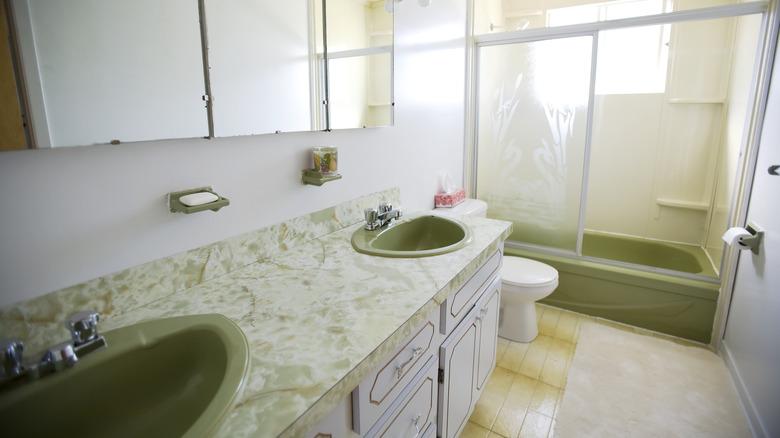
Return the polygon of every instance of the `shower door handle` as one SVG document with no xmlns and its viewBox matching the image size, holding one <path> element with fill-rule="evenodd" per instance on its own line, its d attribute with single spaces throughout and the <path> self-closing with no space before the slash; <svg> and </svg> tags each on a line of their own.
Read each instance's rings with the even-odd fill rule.
<svg viewBox="0 0 780 438">
<path fill-rule="evenodd" d="M 776 176 L 780 175 L 780 173 L 778 172 L 780 169 L 780 165 L 771 165 L 768 169 L 768 173 L 771 175 Z"/>
</svg>

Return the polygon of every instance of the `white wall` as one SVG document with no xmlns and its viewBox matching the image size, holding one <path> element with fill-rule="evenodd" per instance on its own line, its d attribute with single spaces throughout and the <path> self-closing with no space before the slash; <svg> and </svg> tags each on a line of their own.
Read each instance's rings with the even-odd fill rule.
<svg viewBox="0 0 780 438">
<path fill-rule="evenodd" d="M 431 209 L 437 170 L 447 169 L 458 182 L 462 180 L 465 38 L 465 2 L 458 0 L 439 0 L 422 9 L 416 2 L 403 2 L 396 12 L 396 112 L 395 127 L 323 133 L 303 133 L 205 140 L 177 140 L 114 146 L 101 146 L 0 153 L 0 305 L 12 303 L 126 268 L 268 225 L 372 192 L 399 185 L 405 210 Z M 217 213 L 206 212 L 193 215 L 170 214 L 166 209 L 165 193 L 207 184 L 231 199 L 231 205 Z M 300 185 L 300 170 L 309 164 L 308 148 L 326 144 L 339 147 L 341 180 L 318 187 Z"/>
</svg>

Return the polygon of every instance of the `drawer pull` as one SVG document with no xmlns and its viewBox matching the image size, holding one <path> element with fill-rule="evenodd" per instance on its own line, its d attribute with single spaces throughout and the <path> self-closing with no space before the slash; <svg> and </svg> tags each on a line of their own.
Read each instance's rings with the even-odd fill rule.
<svg viewBox="0 0 780 438">
<path fill-rule="evenodd" d="M 412 350 L 412 354 L 410 358 L 406 361 L 400 365 L 396 366 L 396 378 L 401 379 L 406 372 L 406 367 L 410 365 L 413 361 L 421 355 L 424 350 L 424 347 L 417 347 Z"/>
<path fill-rule="evenodd" d="M 420 426 L 419 425 L 419 421 L 421 417 L 422 416 L 418 414 L 412 421 L 413 426 L 414 425 L 416 432 L 416 433 L 413 438 L 418 438 L 421 432 Z"/>
<path fill-rule="evenodd" d="M 478 315 L 475 319 L 477 320 L 475 321 L 481 321 L 484 317 L 488 311 L 488 307 L 484 307 L 479 310 L 479 314 Z"/>
</svg>

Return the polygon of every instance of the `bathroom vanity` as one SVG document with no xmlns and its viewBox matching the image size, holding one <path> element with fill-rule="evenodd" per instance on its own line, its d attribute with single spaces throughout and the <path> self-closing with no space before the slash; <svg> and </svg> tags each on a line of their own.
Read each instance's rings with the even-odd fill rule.
<svg viewBox="0 0 780 438">
<path fill-rule="evenodd" d="M 357 436 L 456 437 L 467 420 L 495 363 L 499 298 L 498 276 L 504 241 L 511 231 L 511 223 L 481 218 L 462 218 L 471 233 L 471 243 L 455 251 L 431 257 L 409 258 L 377 257 L 357 252 L 350 243 L 351 235 L 362 226 L 363 210 L 384 201 L 399 203 L 399 190 L 391 189 L 176 255 L 151 262 L 0 309 L 0 333 L 22 339 L 31 354 L 68 337 L 61 322 L 72 312 L 88 308 L 100 313 L 102 332 L 146 321 L 216 312 L 232 320 L 246 336 L 249 356 L 248 367 L 239 394 L 211 435 L 222 437 L 352 437 Z"/>
<path fill-rule="evenodd" d="M 313 438 L 361 436 L 429 437 L 457 438 L 462 431 L 495 365 L 500 296 L 500 271 L 502 252 L 497 250 L 468 280 L 463 286 L 429 315 L 395 351 L 383 358 L 379 366 L 366 376 L 342 403 L 306 435 Z"/>
</svg>

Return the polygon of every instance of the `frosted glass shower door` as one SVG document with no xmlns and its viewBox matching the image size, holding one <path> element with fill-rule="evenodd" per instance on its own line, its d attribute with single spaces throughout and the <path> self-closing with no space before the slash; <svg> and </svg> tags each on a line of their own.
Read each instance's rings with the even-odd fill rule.
<svg viewBox="0 0 780 438">
<path fill-rule="evenodd" d="M 488 217 L 514 222 L 514 227 L 510 240 L 574 251 L 577 247 L 589 110 L 591 103 L 593 35 L 483 46 L 478 48 L 477 133 L 477 197 L 489 203 Z"/>
</svg>

